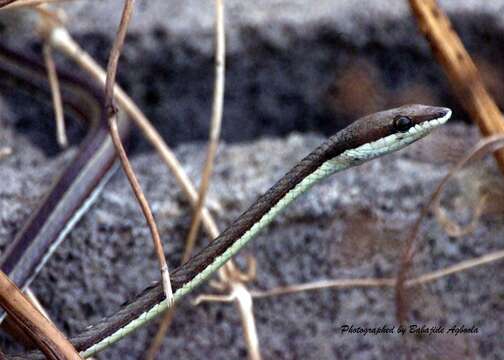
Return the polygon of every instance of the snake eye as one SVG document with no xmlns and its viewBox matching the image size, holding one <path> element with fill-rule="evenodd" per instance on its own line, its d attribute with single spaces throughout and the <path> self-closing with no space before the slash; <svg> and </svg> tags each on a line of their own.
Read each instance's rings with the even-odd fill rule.
<svg viewBox="0 0 504 360">
<path fill-rule="evenodd" d="M 414 124 L 411 118 L 407 116 L 398 116 L 393 120 L 393 125 L 395 130 L 401 132 L 405 132 L 409 130 Z"/>
</svg>

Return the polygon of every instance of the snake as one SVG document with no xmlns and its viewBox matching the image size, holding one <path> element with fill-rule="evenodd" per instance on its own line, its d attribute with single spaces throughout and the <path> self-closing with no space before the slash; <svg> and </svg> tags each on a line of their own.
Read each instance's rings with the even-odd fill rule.
<svg viewBox="0 0 504 360">
<path fill-rule="evenodd" d="M 205 281 L 265 228 L 290 204 L 317 183 L 332 175 L 401 149 L 426 136 L 449 119 L 452 113 L 449 108 L 429 105 L 411 104 L 377 112 L 360 118 L 330 137 L 296 164 L 216 238 L 186 262 L 171 272 L 170 276 L 173 290 L 173 299 L 176 303 Z M 116 155 L 106 127 L 103 113 L 103 89 L 59 70 L 65 104 L 72 111 L 90 123 L 88 134 L 82 143 L 74 160 L 62 173 L 0 259 L 0 268 L 21 288 L 26 288 L 61 242 L 94 201 L 115 168 Z M 111 315 L 98 322 L 70 340 L 83 357 L 89 357 L 118 341 L 164 312 L 169 306 L 160 283 L 154 283 Z M 37 90 L 47 91 L 44 68 L 32 59 L 0 46 L 0 78 L 14 78 L 16 86 L 26 86 L 33 95 Z M 130 121 L 125 118 L 121 122 L 122 137 L 126 138 L 130 128 Z"/>
</svg>

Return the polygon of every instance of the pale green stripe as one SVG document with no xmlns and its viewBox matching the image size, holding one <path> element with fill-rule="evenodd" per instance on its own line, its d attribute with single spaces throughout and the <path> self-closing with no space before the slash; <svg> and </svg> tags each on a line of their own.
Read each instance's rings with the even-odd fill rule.
<svg viewBox="0 0 504 360">
<path fill-rule="evenodd" d="M 223 265 L 275 218 L 280 212 L 299 196 L 311 188 L 314 184 L 332 174 L 360 164 L 365 161 L 400 149 L 429 133 L 432 128 L 446 121 L 449 115 L 444 118 L 428 122 L 412 128 L 407 132 L 391 135 L 374 142 L 363 145 L 354 149 L 348 150 L 336 157 L 325 162 L 292 189 L 256 223 L 241 237 L 234 242 L 224 253 L 219 256 L 201 272 L 174 293 L 174 301 L 178 302 L 182 297 L 206 280 Z M 145 324 L 166 310 L 167 304 L 166 299 L 150 309 L 108 337 L 81 353 L 84 357 L 88 357 L 109 346 Z"/>
</svg>

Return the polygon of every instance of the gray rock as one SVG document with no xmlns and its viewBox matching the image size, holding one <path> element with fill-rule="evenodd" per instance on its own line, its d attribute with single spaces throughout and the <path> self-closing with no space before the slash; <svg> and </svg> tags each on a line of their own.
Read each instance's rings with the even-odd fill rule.
<svg viewBox="0 0 504 360">
<path fill-rule="evenodd" d="M 407 102 L 441 104 L 455 108 L 458 121 L 464 116 L 453 99 L 448 83 L 411 17 L 405 1 L 339 1 L 261 0 L 250 2 L 227 0 L 226 4 L 228 51 L 223 137 L 210 193 L 220 228 L 224 228 L 290 167 L 324 138 L 360 115 Z M 253 253 L 258 262 L 257 280 L 249 287 L 262 289 L 323 279 L 395 276 L 402 246 L 409 229 L 441 177 L 477 137 L 475 129 L 450 125 L 402 152 L 335 176 L 317 187 L 299 201 L 238 256 L 238 263 L 245 263 L 244 255 Z M 500 358 L 502 353 L 503 277 L 496 262 L 431 283 L 412 292 L 413 323 L 449 326 L 460 324 L 479 327 L 478 335 L 420 337 L 341 335 L 342 324 L 366 327 L 395 325 L 394 291 L 388 289 L 321 290 L 254 301 L 254 310 L 264 359 L 277 358 L 404 358 L 403 343 L 408 340 L 418 358 Z M 138 1 L 119 69 L 120 81 L 171 144 L 178 144 L 176 153 L 193 179 L 197 182 L 206 147 L 193 141 L 207 138 L 213 75 L 212 42 L 213 2 L 152 0 Z M 84 217 L 33 284 L 33 288 L 60 328 L 72 336 L 114 310 L 159 277 L 148 231 L 123 174 L 117 174 L 93 209 Z M 71 160 L 72 150 L 59 155 L 55 144 L 51 109 L 31 106 L 11 88 L 3 87 L 0 92 L 8 101 L 0 103 L 0 146 L 12 145 L 15 154 L 0 162 L 0 245 L 2 250 L 15 235 L 63 165 Z M 491 158 L 470 170 L 465 170 L 451 183 L 443 202 L 452 217 L 466 224 L 479 197 L 489 190 L 494 208 L 486 211 L 473 234 L 463 238 L 448 237 L 431 216 L 423 225 L 414 273 L 419 274 L 499 249 L 502 236 L 502 198 L 494 191 L 503 185 Z M 180 305 L 170 334 L 159 358 L 246 358 L 246 351 L 236 308 L 227 304 L 205 304 L 194 308 L 188 301 Z M 502 46 L 504 1 L 441 1 L 497 99 L 502 99 Z M 154 210 L 167 250 L 171 268 L 178 263 L 190 219 L 190 210 L 172 178 L 154 154 L 144 152 L 134 154 L 132 161 Z M 68 28 L 82 46 L 104 65 L 123 3 L 116 1 L 64 2 L 69 18 Z M 33 34 L 34 17 L 26 12 L 0 12 L 0 41 L 27 51 L 40 48 Z M 139 359 L 156 331 L 155 324 L 140 330 L 98 357 L 106 359 Z M 4 351 L 17 350 L 11 340 L 3 337 L 0 346 Z M 69 62 L 58 56 L 58 67 L 78 72 Z M 82 130 L 69 126 L 75 144 Z M 205 285 L 197 293 L 214 291 Z"/>
<path fill-rule="evenodd" d="M 257 279 L 250 286 L 253 290 L 325 279 L 395 276 L 401 250 L 411 225 L 436 185 L 449 168 L 454 152 L 458 154 L 476 140 L 476 132 L 466 127 L 450 125 L 401 152 L 337 175 L 319 185 L 292 206 L 237 257 L 242 264 L 246 255 L 255 255 L 258 265 Z M 71 336 L 103 316 L 111 313 L 158 277 L 157 264 L 144 220 L 122 173 L 118 173 L 106 188 L 105 193 L 57 251 L 32 287 L 59 327 Z M 363 327 L 395 326 L 394 292 L 390 289 L 354 289 L 322 290 L 255 300 L 254 311 L 264 358 L 377 358 L 402 357 L 405 338 L 395 335 L 341 335 L 341 325 L 348 324 Z M 442 354 L 453 355 L 470 349 L 481 358 L 498 358 L 501 348 L 503 278 L 498 262 L 448 277 L 414 290 L 412 323 L 449 326 L 460 324 L 479 327 L 478 335 L 408 338 L 426 358 Z M 209 197 L 221 204 L 222 210 L 216 215 L 220 227 L 224 228 L 291 166 L 323 140 L 320 136 L 295 134 L 283 139 L 264 139 L 241 145 L 221 144 Z M 204 285 L 178 307 L 173 327 L 164 344 L 160 358 L 244 358 L 246 353 L 238 315 L 234 307 L 228 304 L 206 304 L 195 307 L 188 301 L 197 294 L 214 291 Z M 61 165 L 69 159 L 69 154 L 50 159 L 43 158 L 17 134 L 10 142 L 14 145 L 15 154 L 0 162 L 0 172 L 7 175 L 0 188 L 1 242 L 4 247 L 19 229 Z M 143 154 L 132 159 L 134 167 L 153 207 L 172 268 L 177 264 L 190 220 L 190 212 L 173 179 L 154 154 Z M 416 274 L 439 268 L 498 249 L 504 230 L 500 215 L 485 214 L 472 236 L 457 239 L 448 237 L 431 217 L 424 222 L 414 269 Z M 106 351 L 98 358 L 117 359 L 140 359 L 157 328 L 151 324 Z M 188 144 L 176 148 L 177 155 L 192 178 L 197 181 L 204 156 L 204 145 Z M 478 166 L 479 173 L 486 172 L 484 179 L 500 179 L 490 158 Z M 455 189 L 471 177 L 465 171 L 449 189 Z M 12 350 L 12 342 L 3 338 L 2 349 Z M 448 209 L 456 197 L 465 199 L 458 193 L 449 197 Z"/>
<path fill-rule="evenodd" d="M 242 141 L 265 135 L 284 136 L 293 131 L 322 131 L 326 136 L 363 114 L 409 102 L 439 104 L 457 108 L 445 77 L 431 55 L 426 42 L 420 34 L 405 1 L 306 1 L 265 0 L 249 2 L 231 0 L 226 2 L 226 18 L 228 41 L 223 137 L 228 141 Z M 206 139 L 208 131 L 213 75 L 212 37 L 213 25 L 213 2 L 197 0 L 179 1 L 152 0 L 136 2 L 135 12 L 119 68 L 119 80 L 171 144 Z M 504 56 L 502 44 L 504 1 L 451 1 L 441 1 L 442 7 L 448 12 L 464 42 L 493 83 L 504 76 L 500 61 Z M 121 11 L 122 2 L 113 1 L 64 2 L 69 17 L 68 28 L 85 49 L 105 65 Z M 25 12 L 0 12 L 1 41 L 27 50 L 37 48 L 33 28 L 33 17 Z M 78 72 L 74 66 L 59 59 L 60 66 Z M 500 100 L 503 90 L 501 86 L 494 90 Z"/>
</svg>

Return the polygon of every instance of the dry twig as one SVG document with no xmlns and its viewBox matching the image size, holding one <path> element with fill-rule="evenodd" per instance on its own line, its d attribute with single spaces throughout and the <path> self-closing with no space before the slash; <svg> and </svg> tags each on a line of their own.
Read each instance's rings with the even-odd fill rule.
<svg viewBox="0 0 504 360">
<path fill-rule="evenodd" d="M 210 180 L 219 140 L 221 127 L 224 95 L 225 45 L 224 16 L 223 0 L 216 0 L 215 43 L 216 48 L 215 59 L 215 77 L 213 99 L 211 123 L 208 149 L 197 198 L 196 204 L 194 205 L 193 216 L 188 236 L 186 240 L 184 253 L 181 262 L 185 263 L 191 256 L 199 229 L 201 221 L 202 212 Z M 150 360 L 154 359 L 160 348 L 173 319 L 175 308 L 171 308 L 165 312 L 161 321 L 157 332 L 153 340 L 146 353 L 145 359 Z"/>
<path fill-rule="evenodd" d="M 0 0 L 0 8 L 6 7 L 8 5 L 16 1 L 17 0 Z"/>
<path fill-rule="evenodd" d="M 189 200 L 192 206 L 195 206 L 197 199 L 197 193 L 193 185 L 175 155 L 152 125 L 147 118 L 126 93 L 116 84 L 114 87 L 114 96 L 120 107 L 123 108 L 128 115 L 140 129 L 145 137 L 152 145 L 160 155 L 163 161 L 174 176 L 179 185 Z M 72 38 L 65 28 L 61 27 L 55 27 L 46 34 L 53 47 L 59 50 L 76 62 L 87 72 L 101 84 L 104 85 L 106 76 L 105 72 Z M 202 221 L 205 229 L 211 238 L 217 237 L 219 233 L 217 226 L 206 206 L 202 211 Z"/>
<path fill-rule="evenodd" d="M 252 291 L 251 293 L 254 298 L 264 298 L 301 292 L 325 289 L 330 288 L 345 288 L 368 287 L 393 287 L 395 284 L 395 278 L 358 278 L 356 279 L 346 279 L 324 280 L 316 281 L 307 283 L 284 286 L 262 291 Z"/>
<path fill-rule="evenodd" d="M 182 263 L 186 262 L 190 257 L 192 253 L 200 226 L 202 210 L 205 200 L 209 184 L 219 140 L 221 127 L 223 109 L 224 95 L 225 67 L 225 40 L 223 0 L 215 0 L 216 4 L 215 37 L 216 48 L 215 57 L 215 76 L 212 111 L 208 149 L 198 194 L 198 200 L 195 205 L 194 212 L 188 236 L 186 240 L 186 246 L 183 258 Z"/>
<path fill-rule="evenodd" d="M 381 287 L 395 287 L 397 283 L 397 278 L 390 277 L 388 278 L 367 278 L 345 279 L 323 280 L 300 284 L 284 286 L 262 291 L 259 290 L 251 291 L 251 295 L 255 298 L 264 298 L 301 292 L 319 290 L 333 288 Z M 459 262 L 450 266 L 423 274 L 417 277 L 406 280 L 404 284 L 406 288 L 428 283 L 450 275 L 503 259 L 504 259 L 504 250 L 500 250 L 475 258 Z M 211 295 L 201 295 L 195 299 L 194 303 L 199 304 L 205 301 L 219 301 L 224 302 L 229 300 L 227 298 Z"/>
<path fill-rule="evenodd" d="M 10 317 L 23 332 L 29 335 L 32 340 L 47 358 L 60 360 L 67 359 L 82 359 L 73 346 L 57 328 L 28 301 L 22 293 L 10 280 L 4 273 L 0 271 L 0 304 L 5 310 Z"/>
<path fill-rule="evenodd" d="M 49 44 L 45 43 L 43 46 L 43 55 L 48 75 L 49 82 L 50 86 L 55 116 L 57 131 L 57 139 L 58 143 L 62 148 L 66 148 L 68 145 L 68 141 L 66 135 L 64 116 L 63 110 L 63 106 L 59 84 L 55 64 L 52 56 L 52 52 L 51 48 Z"/>
<path fill-rule="evenodd" d="M 146 117 L 136 105 L 120 87 L 116 84 L 114 87 L 114 95 L 116 100 L 140 129 L 145 137 L 154 147 L 159 154 L 164 162 L 174 175 L 176 180 L 194 208 L 198 198 L 196 190 L 176 157 Z M 68 32 L 64 27 L 58 26 L 53 28 L 45 34 L 53 47 L 61 51 L 72 59 L 99 82 L 105 84 L 105 73 L 101 67 L 74 41 Z M 214 220 L 206 207 L 202 208 L 202 222 L 206 231 L 211 239 L 215 238 L 219 235 L 219 231 Z M 237 274 L 237 269 L 233 266 L 232 262 L 227 262 L 226 267 L 233 270 Z M 222 278 L 226 277 L 224 268 L 218 271 Z M 255 324 L 251 324 L 248 329 L 255 329 Z M 251 351 L 251 355 L 259 351 Z M 260 357 L 256 357 L 253 359 L 260 359 Z"/>
<path fill-rule="evenodd" d="M 406 321 L 408 306 L 406 299 L 405 283 L 407 280 L 407 275 L 412 265 L 414 256 L 416 252 L 416 240 L 418 236 L 420 226 L 423 220 L 427 215 L 432 207 L 439 202 L 439 198 L 444 188 L 450 179 L 464 166 L 468 163 L 500 148 L 504 146 L 504 135 L 494 135 L 480 140 L 449 172 L 442 180 L 431 196 L 430 200 L 423 208 L 420 215 L 413 226 L 410 234 L 407 239 L 405 247 L 401 257 L 401 263 L 399 273 L 397 278 L 396 293 L 396 311 L 398 320 L 401 324 Z"/>
<path fill-rule="evenodd" d="M 12 154 L 12 148 L 10 147 L 4 147 L 0 148 L 0 160 Z"/>
<path fill-rule="evenodd" d="M 462 105 L 478 125 L 482 133 L 487 136 L 504 133 L 504 123 L 502 114 L 494 101 L 487 91 L 481 79 L 479 71 L 454 30 L 448 18 L 439 7 L 436 0 L 410 0 L 410 5 L 419 25 L 420 29 L 430 44 L 434 55 L 442 66 L 452 85 L 454 91 L 458 97 Z M 500 150 L 494 154 L 502 172 L 504 172 L 504 150 Z"/>
<path fill-rule="evenodd" d="M 69 0 L 18 0 L 4 1 L 5 5 L 2 5 L 2 0 L 0 0 L 0 10 L 10 10 L 25 7 L 34 7 L 45 4 L 52 3 L 62 3 L 60 2 L 71 1 Z"/>
<path fill-rule="evenodd" d="M 223 0 L 216 0 L 215 41 L 216 48 L 215 55 L 215 76 L 209 145 L 198 196 L 198 200 L 194 208 L 194 213 L 182 260 L 182 264 L 189 259 L 193 249 L 201 220 L 202 212 L 217 148 L 221 125 L 223 107 L 224 91 L 225 51 L 224 8 Z M 250 281 L 250 276 L 244 275 L 229 261 L 219 272 L 219 282 L 212 282 L 213 286 L 223 291 L 228 291 L 229 295 L 223 296 L 235 301 L 240 314 L 250 359 L 260 359 L 259 344 L 252 308 L 252 297 L 242 282 Z M 148 350 L 145 357 L 146 360 L 153 360 L 161 347 L 164 337 L 170 326 L 173 318 L 175 308 L 171 308 L 165 312 L 157 333 Z M 255 261 L 252 268 L 255 273 Z"/>
<path fill-rule="evenodd" d="M 169 276 L 168 268 L 159 234 L 151 209 L 132 168 L 121 141 L 117 125 L 117 110 L 113 103 L 113 93 L 118 61 L 124 41 L 134 4 L 134 0 L 125 0 L 124 7 L 119 28 L 111 51 L 107 68 L 107 75 L 105 84 L 105 108 L 109 121 L 110 132 L 112 137 L 113 142 L 120 157 L 121 163 L 136 197 L 140 205 L 150 230 L 159 262 L 163 285 L 166 297 L 169 304 L 173 304 L 173 296 L 171 284 Z"/>
<path fill-rule="evenodd" d="M 52 322 L 48 314 L 37 298 L 36 296 L 30 288 L 28 288 L 24 290 L 24 292 L 27 298 L 40 313 L 50 321 Z"/>
<path fill-rule="evenodd" d="M 433 210 L 436 217 L 438 221 L 448 235 L 452 237 L 461 237 L 469 234 L 473 232 L 476 228 L 479 222 L 479 220 L 484 210 L 489 198 L 488 194 L 484 194 L 479 200 L 477 204 L 474 209 L 474 213 L 470 223 L 464 226 L 462 226 L 452 221 L 448 216 L 445 210 L 441 206 L 439 202 L 439 197 L 433 205 Z"/>
</svg>

